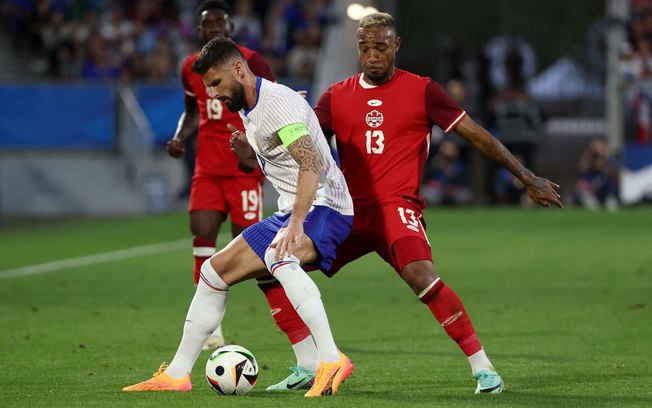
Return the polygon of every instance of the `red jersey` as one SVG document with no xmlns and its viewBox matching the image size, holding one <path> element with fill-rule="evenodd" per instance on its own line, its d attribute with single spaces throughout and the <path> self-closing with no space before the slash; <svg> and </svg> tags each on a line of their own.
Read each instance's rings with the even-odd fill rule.
<svg viewBox="0 0 652 408">
<path fill-rule="evenodd" d="M 255 177 L 262 177 L 262 173 L 258 167 L 253 173 L 245 173 L 238 169 L 238 159 L 230 149 L 229 140 L 231 133 L 227 127 L 228 122 L 244 131 L 244 126 L 238 112 L 232 113 L 220 100 L 210 98 L 207 93 L 201 75 L 192 72 L 191 66 L 199 54 L 199 52 L 186 58 L 183 63 L 181 76 L 184 89 L 187 97 L 195 98 L 197 102 L 200 116 L 198 135 L 198 142 L 195 172 L 220 176 Z M 243 46 L 238 46 L 253 73 L 274 82 L 270 68 L 264 60 L 258 53 Z"/>
<path fill-rule="evenodd" d="M 375 200 L 402 197 L 415 201 L 422 209 L 424 205 L 419 193 L 423 171 L 428 154 L 432 124 L 436 124 L 448 133 L 467 115 L 464 110 L 452 101 L 441 87 L 429 78 L 419 76 L 396 68 L 393 78 L 383 86 L 373 86 L 365 83 L 359 74 L 331 86 L 323 93 L 318 102 L 315 111 L 326 134 L 335 134 L 341 166 L 353 200 Z"/>
</svg>

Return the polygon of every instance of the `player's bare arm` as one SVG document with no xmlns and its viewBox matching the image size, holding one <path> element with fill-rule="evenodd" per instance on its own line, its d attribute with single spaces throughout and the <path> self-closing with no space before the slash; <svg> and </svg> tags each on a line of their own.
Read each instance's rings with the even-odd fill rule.
<svg viewBox="0 0 652 408">
<path fill-rule="evenodd" d="M 196 99 L 186 95 L 184 102 L 184 111 L 179 120 L 178 125 L 173 138 L 168 141 L 167 148 L 169 155 L 175 158 L 181 158 L 185 152 L 185 141 L 197 134 L 199 125 L 199 111 Z"/>
<path fill-rule="evenodd" d="M 270 246 L 276 249 L 277 261 L 287 253 L 297 256 L 304 263 L 312 259 L 302 259 L 296 251 L 300 249 L 306 249 L 304 243 L 309 243 L 309 238 L 303 234 L 303 223 L 314 201 L 324 165 L 309 135 L 303 135 L 288 146 L 289 153 L 299 165 L 299 173 L 297 185 L 297 194 L 290 221 L 286 229 L 279 232 L 278 239 Z M 314 257 L 314 249 L 310 255 Z M 312 245 L 308 246 L 312 249 Z"/>
<path fill-rule="evenodd" d="M 317 152 L 315 147 L 308 134 L 298 139 L 287 147 L 290 153 L 300 166 L 300 172 L 304 172 L 308 171 L 320 176 L 323 171 L 323 163 Z"/>
<path fill-rule="evenodd" d="M 486 156 L 492 159 L 506 168 L 526 186 L 528 194 L 533 201 L 545 207 L 549 207 L 552 203 L 562 209 L 563 206 L 560 200 L 560 196 L 557 191 L 559 185 L 547 179 L 535 175 L 521 164 L 509 151 L 503 144 L 494 137 L 485 129 L 473 121 L 470 117 L 466 116 L 455 129 L 455 132 L 463 138 L 471 145 Z"/>
</svg>

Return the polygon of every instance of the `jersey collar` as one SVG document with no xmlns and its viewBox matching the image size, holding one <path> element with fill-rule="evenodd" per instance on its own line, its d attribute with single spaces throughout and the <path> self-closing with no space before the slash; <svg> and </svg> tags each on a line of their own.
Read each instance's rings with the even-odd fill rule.
<svg viewBox="0 0 652 408">
<path fill-rule="evenodd" d="M 260 95 L 260 90 L 262 82 L 262 77 L 257 76 L 256 79 L 256 101 L 252 107 L 244 112 L 245 116 L 249 114 L 257 105 Z"/>
<path fill-rule="evenodd" d="M 360 73 L 359 82 L 360 86 L 365 89 L 372 89 L 378 87 L 380 87 L 377 85 L 373 85 L 368 83 L 364 81 L 364 72 Z M 398 72 L 398 68 L 394 67 L 394 76 L 386 83 L 380 86 L 384 86 L 390 83 L 396 76 Z"/>
<path fill-rule="evenodd" d="M 359 83 L 362 88 L 368 89 L 372 89 L 377 87 L 378 86 L 367 83 L 363 78 L 364 78 L 364 73 L 361 73 L 359 79 Z"/>
</svg>

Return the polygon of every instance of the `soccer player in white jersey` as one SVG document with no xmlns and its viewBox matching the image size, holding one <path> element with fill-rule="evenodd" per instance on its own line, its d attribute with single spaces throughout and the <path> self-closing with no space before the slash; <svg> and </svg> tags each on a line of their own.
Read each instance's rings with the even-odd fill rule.
<svg viewBox="0 0 652 408">
<path fill-rule="evenodd" d="M 175 356 L 169 366 L 162 365 L 152 379 L 122 389 L 125 391 L 187 391 L 191 389 L 190 372 L 206 339 L 221 322 L 225 311 L 229 287 L 244 280 L 273 275 L 282 285 L 290 301 L 310 330 L 319 354 L 320 364 L 307 397 L 328 396 L 336 393 L 340 385 L 354 370 L 349 358 L 338 350 L 334 342 L 318 288 L 303 270 L 302 266 L 328 270 L 332 264 L 337 247 L 351 231 L 353 217 L 353 204 L 343 175 L 334 162 L 315 113 L 302 96 L 286 87 L 254 76 L 237 46 L 229 38 L 218 38 L 206 43 L 191 69 L 202 76 L 210 97 L 219 99 L 233 112 L 240 111 L 246 130 L 246 138 L 253 148 L 265 175 L 279 193 L 279 211 L 272 216 L 251 226 L 203 264 L 197 289 L 187 314 L 182 339 Z M 231 125 L 233 143 L 243 142 L 244 133 Z"/>
</svg>

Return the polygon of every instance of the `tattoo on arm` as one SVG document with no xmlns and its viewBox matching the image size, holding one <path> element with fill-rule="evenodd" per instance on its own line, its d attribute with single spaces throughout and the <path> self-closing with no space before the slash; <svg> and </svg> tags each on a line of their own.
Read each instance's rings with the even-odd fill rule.
<svg viewBox="0 0 652 408">
<path fill-rule="evenodd" d="M 489 158 L 503 166 L 520 180 L 525 183 L 532 178 L 533 174 L 519 162 L 501 142 L 489 135 L 489 138 L 485 139 L 485 142 L 480 144 L 479 150 Z"/>
<path fill-rule="evenodd" d="M 324 167 L 323 163 L 309 135 L 305 135 L 293 142 L 287 147 L 292 156 L 300 166 L 300 171 L 311 171 L 320 176 Z"/>
<path fill-rule="evenodd" d="M 483 154 L 506 168 L 520 180 L 525 184 L 533 177 L 533 174 L 519 162 L 503 144 L 492 136 L 487 130 L 476 124 L 467 116 L 459 127 L 458 134 L 463 137 L 466 141 Z"/>
<path fill-rule="evenodd" d="M 513 166 L 517 166 L 512 159 L 510 152 L 507 149 L 502 143 L 497 143 L 496 139 L 489 139 L 487 143 L 484 145 L 486 150 L 485 151 L 486 156 L 501 164 L 512 164 Z"/>
</svg>

